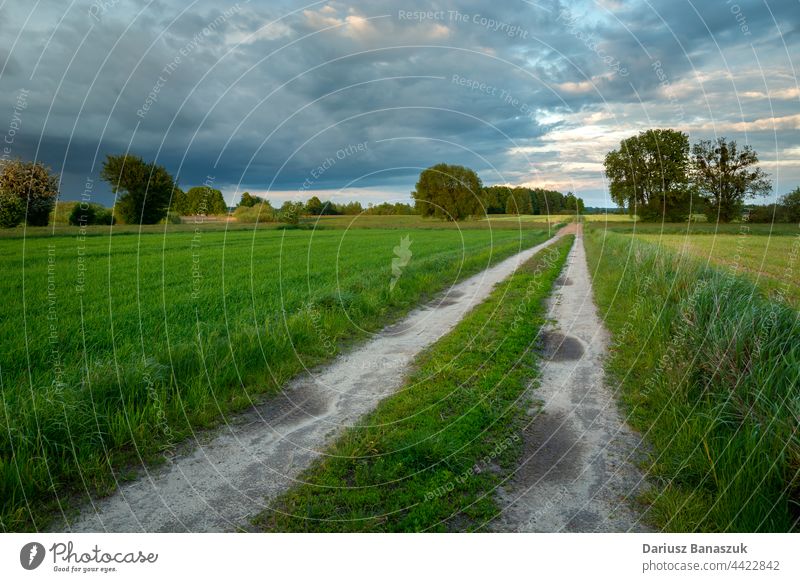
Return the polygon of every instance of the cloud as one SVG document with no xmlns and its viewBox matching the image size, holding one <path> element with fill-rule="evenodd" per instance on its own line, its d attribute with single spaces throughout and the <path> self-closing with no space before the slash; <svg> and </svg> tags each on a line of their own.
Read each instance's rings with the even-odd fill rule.
<svg viewBox="0 0 800 582">
<path fill-rule="evenodd" d="M 265 3 L 200 0 L 192 5 L 171 0 L 110 4 L 93 19 L 90 0 L 79 0 L 72 5 L 42 4 L 29 19 L 31 8 L 17 2 L 0 7 L 0 63 L 8 61 L 1 80 L 0 132 L 10 117 L 17 88 L 29 88 L 30 99 L 12 155 L 37 156 L 63 174 L 63 196 L 76 198 L 87 176 L 96 178 L 98 200 L 111 201 L 96 175 L 104 155 L 129 150 L 165 165 L 187 187 L 211 177 L 230 196 L 241 190 L 297 193 L 311 170 L 347 144 L 368 142 L 368 150 L 339 162 L 313 184 L 316 190 L 363 192 L 365 196 L 385 192 L 408 196 L 420 169 L 443 160 L 477 168 L 486 182 L 543 183 L 577 189 L 589 200 L 605 200 L 602 157 L 623 138 L 649 127 L 675 127 L 689 132 L 693 140 L 723 132 L 781 160 L 797 159 L 787 152 L 798 143 L 797 85 L 789 55 L 799 53 L 795 6 L 739 0 L 749 35 L 727 6 L 685 5 L 669 1 L 581 3 L 465 0 L 408 1 L 402 17 L 394 0 L 306 3 L 283 0 Z M 800 169 L 788 164 L 779 187 L 800 181 Z"/>
</svg>

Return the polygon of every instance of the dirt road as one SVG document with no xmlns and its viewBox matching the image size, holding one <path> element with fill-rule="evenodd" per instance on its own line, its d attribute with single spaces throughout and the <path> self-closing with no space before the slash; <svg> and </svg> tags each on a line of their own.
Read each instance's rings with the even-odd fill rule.
<svg viewBox="0 0 800 582">
<path fill-rule="evenodd" d="M 308 373 L 291 382 L 282 395 L 241 416 L 232 424 L 201 438 L 192 450 L 176 457 L 167 465 L 150 471 L 137 480 L 122 484 L 113 495 L 85 508 L 71 525 L 62 524 L 64 529 L 80 532 L 107 531 L 121 532 L 168 531 L 210 532 L 247 528 L 250 517 L 267 508 L 269 502 L 292 485 L 297 477 L 345 427 L 353 425 L 381 400 L 399 388 L 408 367 L 417 354 L 452 329 L 471 308 L 485 300 L 494 286 L 515 271 L 517 267 L 556 239 L 560 234 L 542 244 L 524 251 L 454 286 L 437 300 L 415 310 L 401 322 L 380 332 L 359 348 L 340 357 L 329 366 Z"/>
<path fill-rule="evenodd" d="M 543 331 L 543 357 L 540 379 L 531 388 L 531 396 L 538 403 L 529 411 L 530 420 L 524 432 L 524 456 L 516 472 L 496 493 L 502 512 L 486 529 L 497 531 L 553 532 L 644 531 L 640 514 L 631 502 L 645 482 L 634 464 L 641 447 L 640 438 L 627 427 L 617 407 L 615 397 L 604 382 L 603 363 L 610 339 L 593 303 L 591 283 L 583 245 L 581 227 L 577 225 L 577 237 L 557 287 L 549 302 L 548 316 L 554 322 Z"/>
</svg>

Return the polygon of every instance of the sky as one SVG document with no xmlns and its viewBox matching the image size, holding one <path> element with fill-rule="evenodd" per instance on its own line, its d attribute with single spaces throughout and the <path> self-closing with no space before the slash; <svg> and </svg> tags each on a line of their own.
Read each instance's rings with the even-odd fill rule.
<svg viewBox="0 0 800 582">
<path fill-rule="evenodd" d="M 276 202 L 313 196 L 336 201 L 408 201 L 420 170 L 440 162 L 466 165 L 476 170 L 485 184 L 527 185 L 576 192 L 590 206 L 611 206 L 603 171 L 603 157 L 623 139 L 649 128 L 672 128 L 687 132 L 691 141 L 724 136 L 753 147 L 773 181 L 772 199 L 800 186 L 800 0 L 746 0 L 444 1 L 368 0 L 345 2 L 138 0 L 0 0 L 0 156 L 42 161 L 61 176 L 61 197 L 113 204 L 113 196 L 98 175 L 106 155 L 129 152 L 164 166 L 184 189 L 205 183 L 221 189 L 231 204 L 246 190 Z"/>
</svg>

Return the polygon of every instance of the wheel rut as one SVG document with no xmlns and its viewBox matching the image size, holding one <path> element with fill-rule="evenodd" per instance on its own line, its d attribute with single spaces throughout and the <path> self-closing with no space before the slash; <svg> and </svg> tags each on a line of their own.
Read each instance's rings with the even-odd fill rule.
<svg viewBox="0 0 800 582">
<path fill-rule="evenodd" d="M 618 408 L 616 398 L 605 382 L 603 364 L 611 338 L 600 319 L 592 297 L 590 276 L 584 250 L 581 225 L 576 225 L 576 239 L 548 305 L 548 316 L 552 322 L 543 331 L 541 338 L 541 372 L 537 382 L 530 387 L 530 395 L 535 403 L 528 412 L 530 418 L 523 431 L 523 454 L 519 466 L 496 492 L 496 499 L 502 511 L 486 528 L 493 531 L 536 532 L 612 532 L 647 531 L 642 511 L 633 501 L 646 485 L 644 477 L 637 467 L 637 460 L 643 456 L 643 446 L 640 436 L 628 427 Z"/>
</svg>

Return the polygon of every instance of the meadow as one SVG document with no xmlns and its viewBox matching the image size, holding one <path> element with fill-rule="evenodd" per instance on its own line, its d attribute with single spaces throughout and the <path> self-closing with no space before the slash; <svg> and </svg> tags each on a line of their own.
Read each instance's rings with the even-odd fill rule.
<svg viewBox="0 0 800 582">
<path fill-rule="evenodd" d="M 651 506 L 648 514 L 658 528 L 673 531 L 790 531 L 798 527 L 800 500 L 800 438 L 797 421 L 800 410 L 800 319 L 796 310 L 783 302 L 771 300 L 746 277 L 633 236 L 628 231 L 616 232 L 604 228 L 590 228 L 585 239 L 596 300 L 613 338 L 607 368 L 610 381 L 618 387 L 631 425 L 640 430 L 652 449 L 644 466 L 652 486 L 644 501 Z M 691 241 L 702 240 L 709 234 L 696 234 Z M 735 224 L 718 229 L 734 233 Z"/>
<path fill-rule="evenodd" d="M 687 254 L 715 265 L 722 267 L 732 273 L 739 272 L 746 276 L 772 297 L 787 301 L 800 309 L 800 263 L 793 267 L 792 262 L 796 262 L 800 253 L 800 230 L 796 236 L 782 235 L 769 236 L 752 234 L 743 229 L 739 234 L 649 235 L 638 234 L 637 239 L 659 244 L 683 254 Z"/>
<path fill-rule="evenodd" d="M 775 300 L 787 302 L 800 309 L 800 228 L 792 224 L 764 224 L 744 223 L 722 224 L 705 223 L 693 224 L 668 224 L 638 223 L 634 225 L 612 225 L 607 227 L 613 232 L 629 234 L 638 240 L 659 245 L 690 257 L 704 261 L 710 266 L 716 266 L 732 274 L 742 274 Z"/>
<path fill-rule="evenodd" d="M 131 478 L 143 461 L 156 462 L 197 428 L 208 427 L 276 390 L 302 369 L 331 359 L 349 344 L 396 319 L 427 297 L 507 256 L 548 239 L 548 228 L 406 229 L 395 223 L 396 229 L 225 229 L 186 225 L 142 229 L 97 227 L 82 236 L 76 228 L 55 234 L 48 229 L 15 229 L 0 239 L 0 262 L 4 276 L 4 301 L 0 309 L 0 328 L 4 341 L 0 372 L 3 399 L 0 403 L 0 527 L 4 530 L 43 529 L 53 512 L 66 511 L 87 500 L 87 494 L 109 494 L 118 479 Z M 412 255 L 391 291 L 393 249 L 408 235 Z"/>
<path fill-rule="evenodd" d="M 489 215 L 482 219 L 495 225 L 519 223 L 551 223 L 555 224 L 562 223 L 568 223 L 573 221 L 577 218 L 575 214 L 532 215 L 526 215 Z"/>
<path fill-rule="evenodd" d="M 638 217 L 627 214 L 609 213 L 600 213 L 598 214 L 585 214 L 581 216 L 581 221 L 585 223 L 597 223 L 601 222 L 610 223 L 632 223 L 638 221 Z"/>
</svg>

